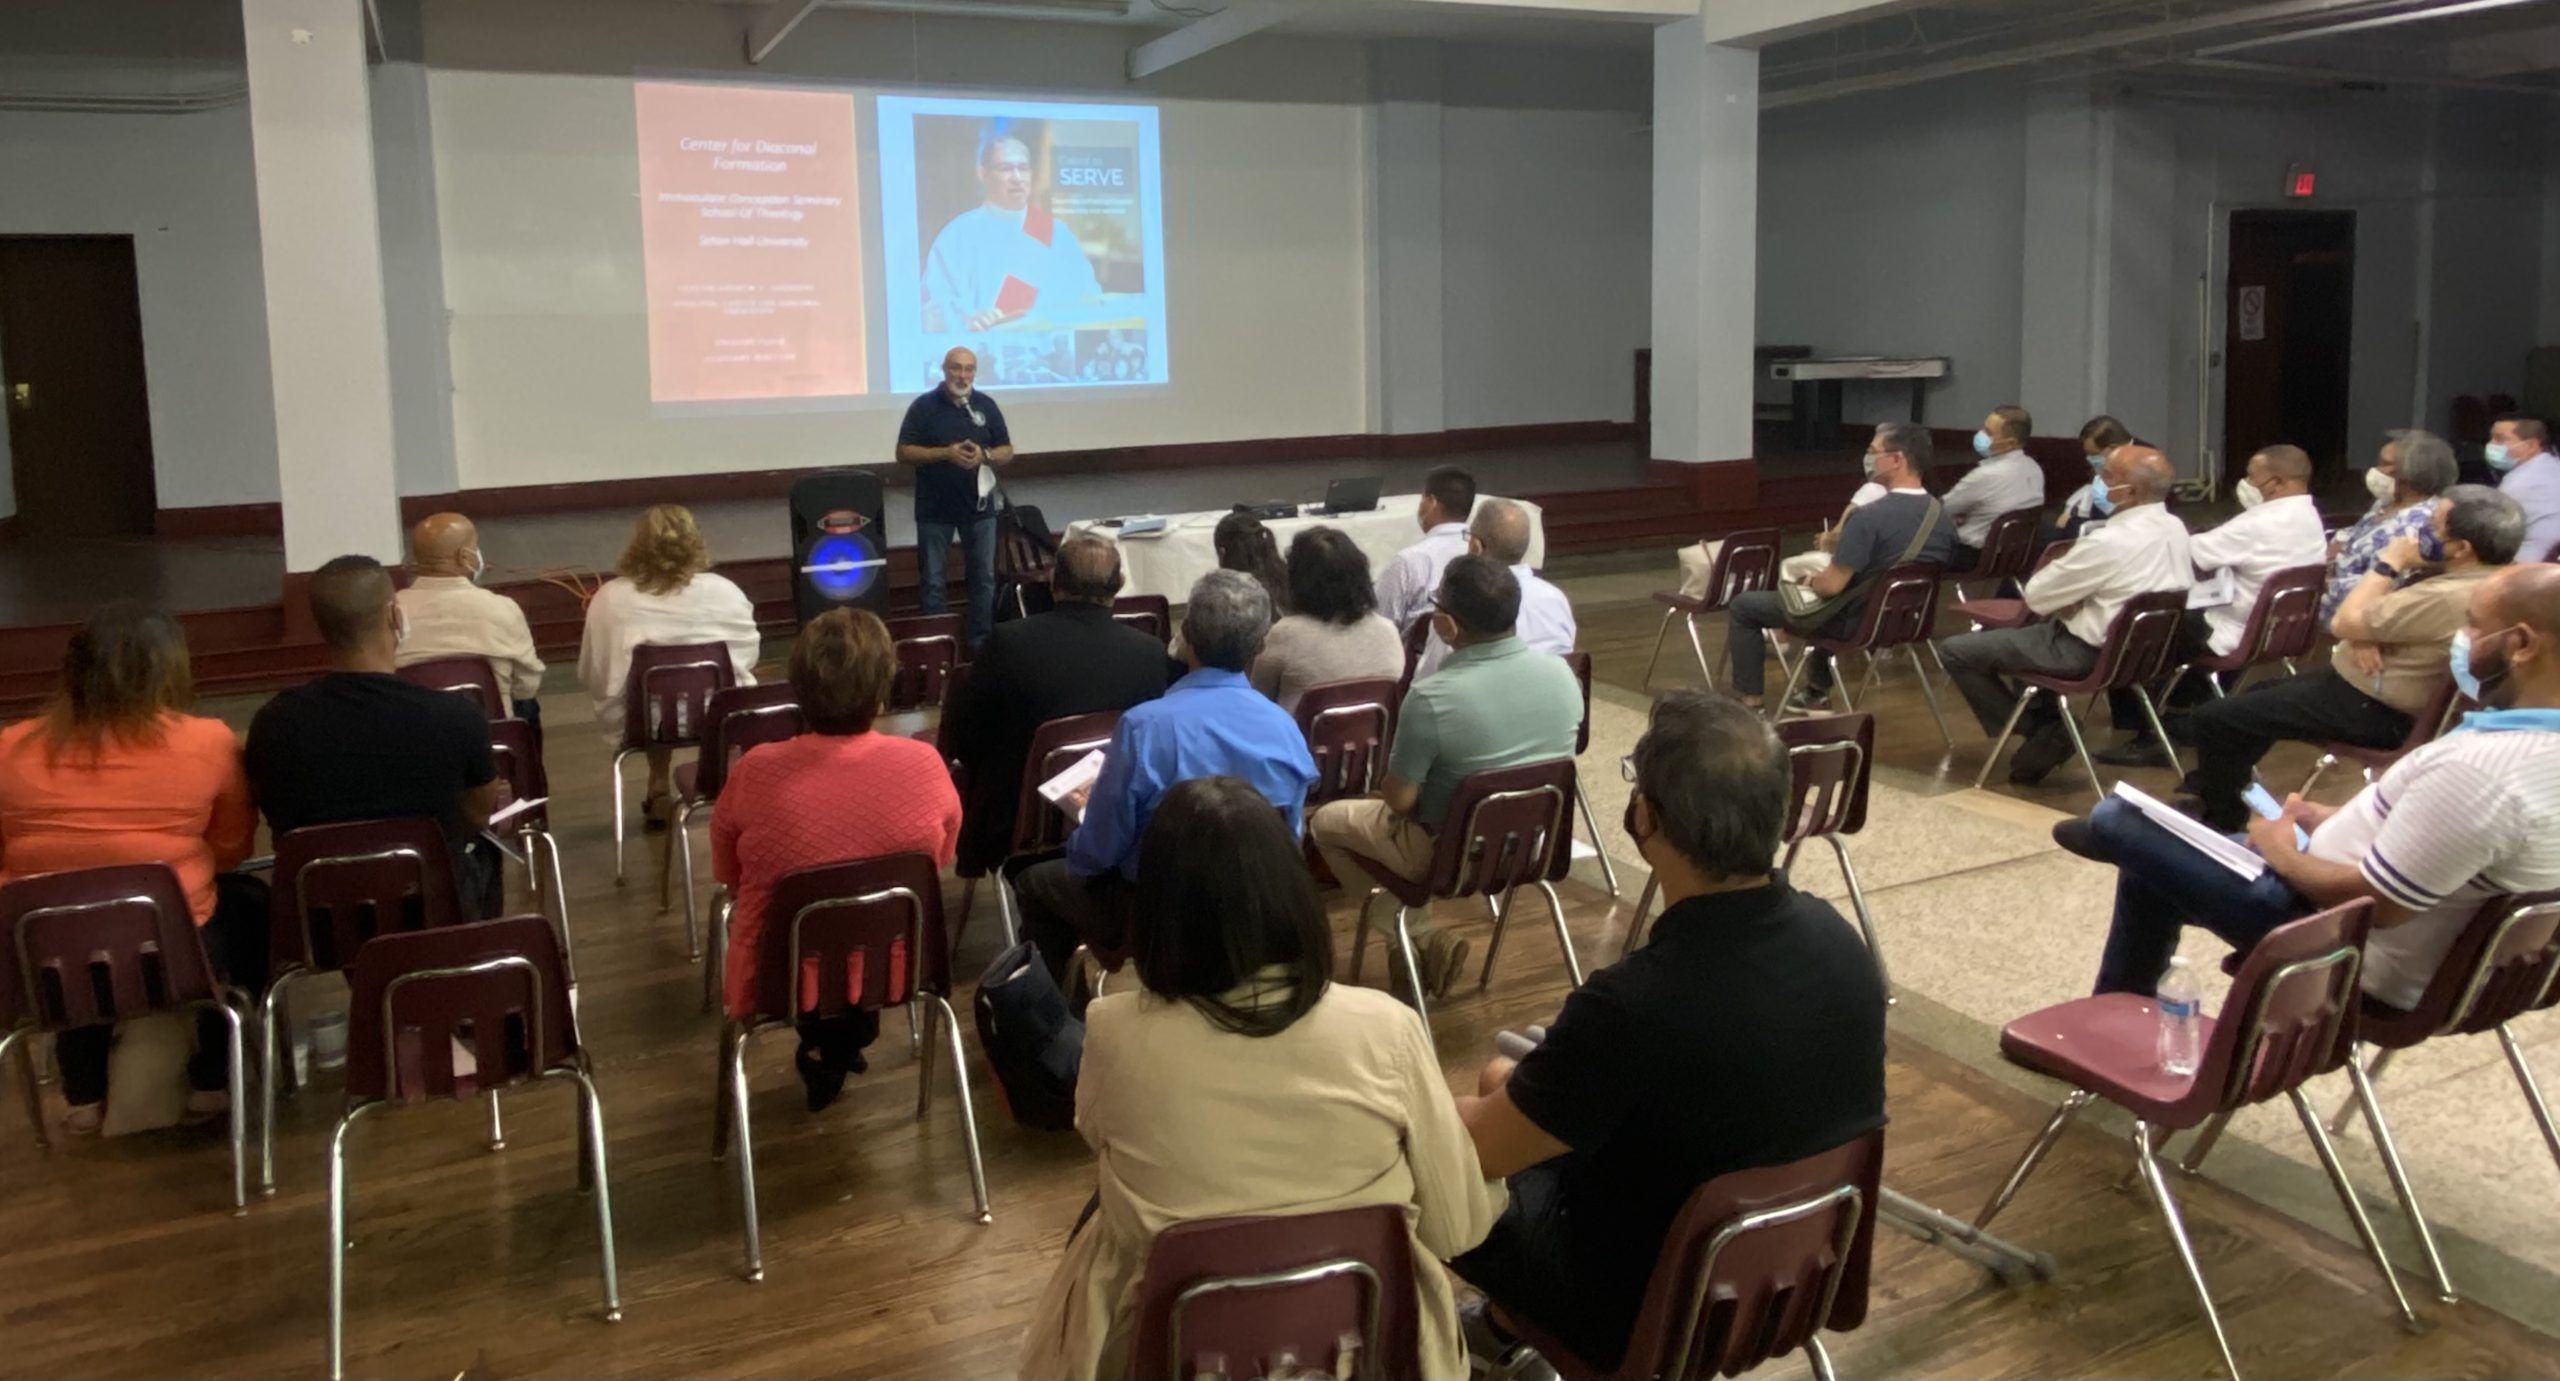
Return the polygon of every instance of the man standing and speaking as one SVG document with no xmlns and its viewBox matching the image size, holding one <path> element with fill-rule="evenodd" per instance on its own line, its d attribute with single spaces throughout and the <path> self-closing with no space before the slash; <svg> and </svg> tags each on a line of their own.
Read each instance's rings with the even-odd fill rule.
<svg viewBox="0 0 2560 1381">
<path fill-rule="evenodd" d="M 995 469 L 1013 460 L 1014 451 L 1003 414 L 992 398 L 973 389 L 977 358 L 966 348 L 953 348 L 942 359 L 943 385 L 917 398 L 908 409 L 897 440 L 896 460 L 914 469 L 920 610 L 928 615 L 944 611 L 948 551 L 955 533 L 961 538 L 969 599 L 965 635 L 972 650 L 986 639 L 993 621 L 997 511 Z"/>
</svg>

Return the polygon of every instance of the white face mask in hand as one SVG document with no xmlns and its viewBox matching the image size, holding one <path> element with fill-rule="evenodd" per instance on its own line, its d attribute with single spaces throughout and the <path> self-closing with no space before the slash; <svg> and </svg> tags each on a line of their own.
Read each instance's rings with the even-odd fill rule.
<svg viewBox="0 0 2560 1381">
<path fill-rule="evenodd" d="M 2377 501 L 2388 502 L 2396 492 L 2396 483 L 2392 476 L 2375 466 L 2365 471 L 2365 484 L 2368 490 Z"/>
</svg>

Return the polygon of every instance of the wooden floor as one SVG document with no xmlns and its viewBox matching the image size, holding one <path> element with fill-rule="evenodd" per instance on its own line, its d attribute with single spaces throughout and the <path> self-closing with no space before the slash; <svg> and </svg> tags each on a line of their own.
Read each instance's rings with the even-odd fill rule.
<svg viewBox="0 0 2560 1381">
<path fill-rule="evenodd" d="M 783 1039 L 768 1040 L 754 1065 L 767 1279 L 743 1282 L 732 1171 L 709 1158 L 715 1020 L 702 1015 L 677 916 L 656 914 L 653 887 L 611 882 L 599 742 L 564 727 L 549 748 L 581 960 L 583 1036 L 599 1063 L 626 1317 L 609 1326 L 599 1316 L 591 1206 L 575 1189 L 568 1092 L 553 1086 L 510 1095 L 508 1148 L 487 1152 L 478 1107 L 448 1106 L 379 1115 L 352 1132 L 349 1368 L 356 1376 L 975 1376 L 1008 1374 L 1022 1321 L 1091 1185 L 1090 1159 L 1073 1135 L 1028 1134 L 1005 1122 L 982 1070 L 975 1079 L 996 1220 L 975 1224 L 947 1068 L 926 1121 L 914 1121 L 913 1067 L 895 1020 L 839 1107 L 813 1119 L 802 1111 Z M 196 1131 L 77 1144 L 41 1156 L 22 1133 L 0 1139 L 0 1376 L 310 1375 L 323 1365 L 324 1139 L 338 1102 L 326 1082 L 286 1104 L 276 1197 L 231 1216 L 219 1137 Z M 2214 1356 L 2163 1232 L 2136 1193 L 2118 1189 L 2124 1145 L 2086 1128 L 2070 1135 L 1998 1226 L 2061 1260 L 2058 1282 L 2011 1290 L 1962 1260 L 1889 1232 L 1882 1234 L 1870 1322 L 1831 1346 L 1843 1376 L 2203 1376 Z M 2178 1185 L 2245 1372 L 2263 1376 L 2511 1376 L 2560 1374 L 2560 1345 L 2476 1307 L 2422 1303 L 2423 1331 L 2404 1334 L 2360 1253 L 2204 1181 Z M 1899 1039 L 1891 1068 L 1888 1182 L 1962 1215 L 1976 1209 L 2050 1105 Z M 1491 994 L 1448 1003 L 1436 1030 L 1453 1077 L 1472 1075 L 1496 1029 L 1550 1016 L 1563 992 L 1560 964 L 1538 916 L 1515 928 Z M 1586 607 L 1583 633 L 1609 683 L 1633 686 L 1655 627 L 1648 608 Z M 1917 776 L 1938 771 L 1938 739 L 1908 687 L 1879 697 L 1888 764 Z M 1586 956 L 1613 956 L 1624 917 L 1599 892 L 1568 887 L 1572 929 Z M 982 904 L 958 971 L 972 974 L 993 945 L 994 908 Z M 1954 767 L 1969 777 L 1980 741 L 1960 723 Z"/>
</svg>

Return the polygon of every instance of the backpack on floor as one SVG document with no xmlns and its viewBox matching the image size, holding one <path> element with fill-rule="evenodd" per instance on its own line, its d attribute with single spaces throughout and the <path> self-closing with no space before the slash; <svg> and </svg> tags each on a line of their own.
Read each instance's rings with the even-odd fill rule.
<svg viewBox="0 0 2560 1381">
<path fill-rule="evenodd" d="M 983 1052 L 996 1075 L 1001 1101 L 1017 1123 L 1038 1130 L 1071 1130 L 1075 1122 L 1075 1092 L 1085 1028 L 1073 1014 L 1034 945 L 1022 941 L 999 953 L 978 984 L 972 1007 Z"/>
</svg>

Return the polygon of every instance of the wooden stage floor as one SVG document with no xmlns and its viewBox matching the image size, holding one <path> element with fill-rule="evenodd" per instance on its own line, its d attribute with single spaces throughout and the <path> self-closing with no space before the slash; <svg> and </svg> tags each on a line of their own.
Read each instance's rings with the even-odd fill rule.
<svg viewBox="0 0 2560 1381">
<path fill-rule="evenodd" d="M 598 1316 L 591 1210 L 575 1185 L 568 1091 L 542 1088 L 510 1096 L 508 1149 L 486 1151 L 479 1107 L 446 1105 L 370 1118 L 352 1133 L 349 1371 L 356 1376 L 936 1377 L 1008 1375 L 1023 1320 L 1093 1182 L 1089 1155 L 1073 1135 L 1030 1134 L 1005 1122 L 983 1069 L 973 1069 L 996 1219 L 974 1224 L 947 1070 L 926 1121 L 914 1121 L 914 1071 L 895 1020 L 836 1110 L 805 1115 L 782 1037 L 768 1037 L 753 1065 L 767 1279 L 743 1282 L 732 1172 L 709 1157 L 716 1021 L 698 1013 L 699 974 L 647 882 L 613 886 L 605 821 L 605 753 L 572 692 L 559 694 L 550 754 L 582 969 L 582 1015 L 606 1110 L 626 1319 L 609 1327 Z M 172 1133 L 35 1150 L 20 1128 L 0 1141 L 0 1375 L 92 1377 L 311 1375 L 324 1363 L 324 1137 L 338 1101 L 327 1081 L 285 1105 L 278 1195 L 233 1218 L 218 1134 Z M 1882 1231 L 1870 1322 L 1829 1344 L 1843 1376 L 2196 1377 L 2214 1372 L 2213 1352 L 2163 1232 L 2137 1192 L 2121 1189 L 2123 1141 L 2084 1124 L 2069 1135 L 1999 1225 L 2003 1234 L 2060 1258 L 2058 1281 L 2014 1290 L 1945 1252 Z M 2406 1277 L 2426 1325 L 2403 1333 L 2362 1256 L 2346 1244 L 2202 1179 L 2177 1185 L 2244 1370 L 2256 1376 L 2512 1376 L 2560 1374 L 2560 1344 L 2471 1303 L 2446 1308 Z M 1898 1035 L 1892 1045 L 1888 1182 L 1959 1215 L 1976 1208 L 2051 1105 Z M 1565 991 L 1560 962 L 1537 917 L 1524 915 L 1491 991 L 1443 1007 L 1436 1034 L 1453 1082 L 1471 1078 L 1497 1029 L 1549 1017 Z M 1655 626 L 1646 606 L 1587 606 L 1583 631 L 1606 683 L 1633 689 Z M 1586 957 L 1613 957 L 1626 915 L 1597 890 L 1568 884 L 1570 926 Z M 1915 694 L 1879 695 L 1884 743 L 1938 747 Z M 957 971 L 974 974 L 994 944 L 994 910 L 984 897 Z"/>
</svg>

